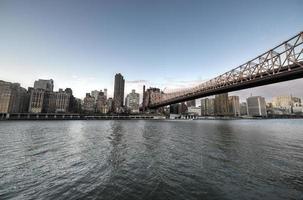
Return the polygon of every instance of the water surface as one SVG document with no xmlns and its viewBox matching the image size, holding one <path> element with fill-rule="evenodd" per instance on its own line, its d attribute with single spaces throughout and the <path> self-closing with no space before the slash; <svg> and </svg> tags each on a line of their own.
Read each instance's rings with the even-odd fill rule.
<svg viewBox="0 0 303 200">
<path fill-rule="evenodd" d="M 131 200 L 142 199 L 281 199 L 303 199 L 303 120 L 240 120 L 170 121 L 155 121 L 131 120 L 127 121 L 0 121 L 0 199 L 127 199 Z"/>
</svg>

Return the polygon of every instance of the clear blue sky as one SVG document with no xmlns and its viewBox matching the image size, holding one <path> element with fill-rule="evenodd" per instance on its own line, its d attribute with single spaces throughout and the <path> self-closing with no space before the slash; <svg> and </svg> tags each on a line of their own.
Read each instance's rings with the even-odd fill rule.
<svg viewBox="0 0 303 200">
<path fill-rule="evenodd" d="M 107 88 L 112 93 L 114 74 L 119 72 L 123 74 L 127 81 L 127 91 L 133 88 L 141 89 L 142 84 L 164 88 L 191 84 L 214 77 L 245 62 L 303 30 L 303 0 L 271 0 L 229 1 L 217 0 L 201 1 L 165 0 L 159 1 L 95 0 L 0 0 L 0 79 L 15 82 L 19 82 L 25 87 L 32 86 L 35 79 L 42 78 L 54 78 L 56 88 L 72 87 L 77 97 L 82 97 L 91 90 Z"/>
</svg>

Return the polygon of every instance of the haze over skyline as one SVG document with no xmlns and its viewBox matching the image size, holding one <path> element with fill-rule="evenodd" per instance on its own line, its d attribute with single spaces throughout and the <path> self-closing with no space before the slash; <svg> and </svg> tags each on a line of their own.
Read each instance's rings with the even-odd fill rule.
<svg viewBox="0 0 303 200">
<path fill-rule="evenodd" d="M 32 86 L 35 80 L 52 78 L 55 82 L 55 89 L 69 87 L 73 89 L 75 96 L 83 98 L 87 92 L 108 88 L 110 96 L 113 92 L 114 78 L 115 73 L 122 73 L 126 81 L 126 88 L 125 93 L 129 93 L 133 88 L 142 93 L 142 85 L 163 88 L 176 88 L 193 85 L 221 74 L 257 56 L 303 30 L 302 22 L 303 16 L 302 10 L 303 2 L 299 0 L 285 1 L 252 1 L 248 2 L 238 1 L 152 1 L 70 1 L 46 1 L 30 0 L 26 1 L 0 0 L 0 80 L 19 82 L 24 87 Z M 261 95 L 267 97 L 277 94 L 285 95 L 293 94 L 303 98 L 303 92 L 300 86 L 303 80 L 298 80 L 236 92 L 240 95 Z"/>
</svg>

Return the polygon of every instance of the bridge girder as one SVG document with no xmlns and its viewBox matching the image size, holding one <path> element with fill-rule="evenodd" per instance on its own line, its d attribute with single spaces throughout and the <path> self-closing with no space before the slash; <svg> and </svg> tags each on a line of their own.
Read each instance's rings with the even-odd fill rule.
<svg viewBox="0 0 303 200">
<path fill-rule="evenodd" d="M 243 64 L 238 67 L 231 70 L 197 86 L 169 93 L 162 93 L 160 99 L 154 100 L 152 98 L 148 108 L 156 108 L 168 105 L 198 98 L 205 97 L 226 92 L 230 92 L 264 85 L 301 78 L 303 78 L 303 32 L 302 32 L 291 38 L 272 49 Z"/>
</svg>

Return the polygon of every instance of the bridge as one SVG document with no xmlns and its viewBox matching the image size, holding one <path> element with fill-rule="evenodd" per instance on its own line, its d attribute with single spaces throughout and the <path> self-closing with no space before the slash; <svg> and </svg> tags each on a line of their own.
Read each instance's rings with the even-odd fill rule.
<svg viewBox="0 0 303 200">
<path fill-rule="evenodd" d="M 302 32 L 275 47 L 251 60 L 225 73 L 191 88 L 182 89 L 171 92 L 164 92 L 162 91 L 155 94 L 149 95 L 148 99 L 147 108 L 153 109 L 169 105 L 186 101 L 218 94 L 240 90 L 264 85 L 286 81 L 301 78 L 303 78 L 303 32 Z"/>
</svg>

